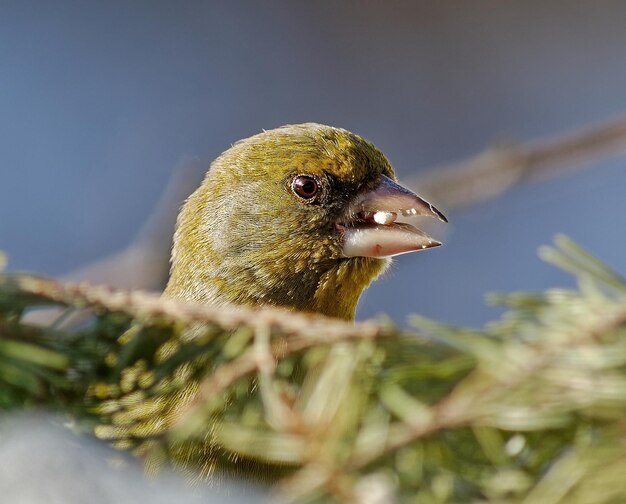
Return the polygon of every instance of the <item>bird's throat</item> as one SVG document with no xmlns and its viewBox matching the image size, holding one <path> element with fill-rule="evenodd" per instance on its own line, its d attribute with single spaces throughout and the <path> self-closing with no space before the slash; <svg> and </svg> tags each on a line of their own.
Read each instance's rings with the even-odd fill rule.
<svg viewBox="0 0 626 504">
<path fill-rule="evenodd" d="M 257 307 L 264 305 L 278 306 L 297 311 L 318 313 L 326 316 L 348 320 L 354 319 L 358 301 L 364 289 L 382 273 L 390 263 L 390 259 L 381 259 L 357 257 L 335 261 L 331 267 L 320 270 L 307 270 L 288 273 L 284 271 L 281 279 L 274 277 L 274 282 L 262 282 L 254 281 L 255 275 L 265 276 L 257 270 L 252 277 L 241 274 L 241 269 L 214 269 L 215 275 L 200 274 L 198 269 L 193 270 L 187 269 L 185 275 L 179 275 L 175 267 L 165 292 L 166 296 L 215 305 L 236 304 Z"/>
<path fill-rule="evenodd" d="M 379 259 L 359 257 L 339 261 L 336 266 L 322 275 L 312 300 L 312 304 L 309 311 L 320 313 L 327 316 L 350 320 L 354 319 L 357 305 L 362 292 L 387 268 L 391 261 L 387 259 Z"/>
</svg>

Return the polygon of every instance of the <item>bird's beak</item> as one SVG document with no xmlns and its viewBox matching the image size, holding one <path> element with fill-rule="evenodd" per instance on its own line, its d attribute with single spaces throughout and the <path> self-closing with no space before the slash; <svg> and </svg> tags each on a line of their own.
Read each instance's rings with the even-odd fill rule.
<svg viewBox="0 0 626 504">
<path fill-rule="evenodd" d="M 439 246 L 440 242 L 430 237 L 414 226 L 395 221 L 402 216 L 430 216 L 447 223 L 446 217 L 432 205 L 411 191 L 386 176 L 382 176 L 380 183 L 374 189 L 357 196 L 350 206 L 346 215 L 336 226 L 343 235 L 343 253 L 345 257 L 364 257 L 383 258 Z"/>
</svg>

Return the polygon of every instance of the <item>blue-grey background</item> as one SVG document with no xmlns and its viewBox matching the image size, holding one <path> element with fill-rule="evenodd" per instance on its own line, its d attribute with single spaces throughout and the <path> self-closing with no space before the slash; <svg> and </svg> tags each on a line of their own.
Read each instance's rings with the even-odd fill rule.
<svg viewBox="0 0 626 504">
<path fill-rule="evenodd" d="M 484 0 L 260 2 L 220 1 L 0 1 L 0 248 L 8 252 L 11 268 L 58 276 L 125 247 L 148 217 L 179 159 L 195 155 L 208 162 L 239 138 L 286 123 L 314 121 L 345 127 L 371 140 L 388 155 L 401 178 L 475 154 L 493 143 L 537 139 L 626 111 L 626 3 L 616 0 Z M 452 214 L 445 248 L 399 257 L 391 271 L 366 293 L 359 310 L 360 319 L 384 312 L 402 324 L 411 311 L 455 323 L 480 324 L 498 313 L 484 304 L 484 293 L 572 284 L 570 278 L 537 260 L 536 249 L 563 231 L 622 272 L 626 272 L 624 215 L 626 179 L 625 159 L 616 159 L 568 176 L 520 188 L 486 204 Z"/>
</svg>

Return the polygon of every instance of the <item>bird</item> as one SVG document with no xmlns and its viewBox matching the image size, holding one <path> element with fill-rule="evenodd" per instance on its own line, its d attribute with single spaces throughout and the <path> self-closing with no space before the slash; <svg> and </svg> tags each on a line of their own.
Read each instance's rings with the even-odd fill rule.
<svg viewBox="0 0 626 504">
<path fill-rule="evenodd" d="M 177 221 L 172 250 L 170 279 L 163 293 L 164 298 L 215 306 L 238 305 L 257 307 L 270 306 L 353 321 L 361 292 L 388 267 L 392 256 L 436 247 L 442 244 L 403 220 L 419 214 L 447 221 L 443 214 L 420 196 L 399 184 L 387 158 L 374 145 L 347 130 L 315 123 L 305 123 L 268 130 L 234 144 L 212 163 L 203 181 L 182 206 Z M 110 414 L 110 421 L 96 427 L 96 435 L 117 447 L 132 450 L 154 471 L 162 462 L 160 441 L 195 399 L 202 381 L 217 364 L 210 359 L 219 354 L 220 340 L 207 343 L 206 329 L 201 325 L 187 327 L 180 341 L 201 341 L 209 345 L 204 356 L 180 363 L 172 354 L 181 344 L 177 339 L 153 344 L 154 358 L 138 360 L 131 368 L 124 370 L 125 382 L 119 386 L 97 388 L 99 411 Z M 270 481 L 288 469 L 240 457 L 219 448 L 210 419 L 205 437 L 168 447 L 171 464 L 203 480 L 213 480 L 216 473 Z M 139 379 L 148 361 L 163 362 L 171 357 L 177 366 L 151 396 L 140 388 Z M 131 341 L 135 333 L 141 333 L 141 325 L 132 327 L 123 339 Z M 247 383 L 250 395 L 257 388 L 253 379 Z"/>
<path fill-rule="evenodd" d="M 170 279 L 163 294 L 167 297 L 215 305 L 236 304 L 256 307 L 270 305 L 347 320 L 354 319 L 358 301 L 363 291 L 388 267 L 392 256 L 436 247 L 442 244 L 401 219 L 417 215 L 433 217 L 447 223 L 446 217 L 426 200 L 399 184 L 389 160 L 373 144 L 344 129 L 315 123 L 303 123 L 267 130 L 234 144 L 214 161 L 202 183 L 185 202 L 178 216 L 172 251 Z"/>
</svg>

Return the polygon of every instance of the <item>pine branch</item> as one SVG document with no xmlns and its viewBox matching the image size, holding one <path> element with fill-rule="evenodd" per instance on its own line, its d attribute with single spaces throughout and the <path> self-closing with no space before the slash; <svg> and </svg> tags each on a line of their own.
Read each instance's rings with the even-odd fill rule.
<svg viewBox="0 0 626 504">
<path fill-rule="evenodd" d="M 623 427 L 626 404 L 626 281 L 564 237 L 557 238 L 557 248 L 542 248 L 541 256 L 578 276 L 579 289 L 492 297 L 508 309 L 505 317 L 481 330 L 457 328 L 414 317 L 415 334 L 405 334 L 388 324 L 373 322 L 354 324 L 275 309 L 215 308 L 166 300 L 151 294 L 56 282 L 26 275 L 0 274 L 0 408 L 6 410 L 39 405 L 73 416 L 85 431 L 94 428 L 98 436 L 142 457 L 150 470 L 170 464 L 183 470 L 193 478 L 213 480 L 222 472 L 277 481 L 281 497 L 296 502 L 372 502 L 611 503 L 626 499 L 622 476 L 626 463 Z M 83 311 L 80 325 L 69 329 L 63 321 L 38 327 L 24 321 L 27 311 L 53 305 L 70 312 Z"/>
</svg>

